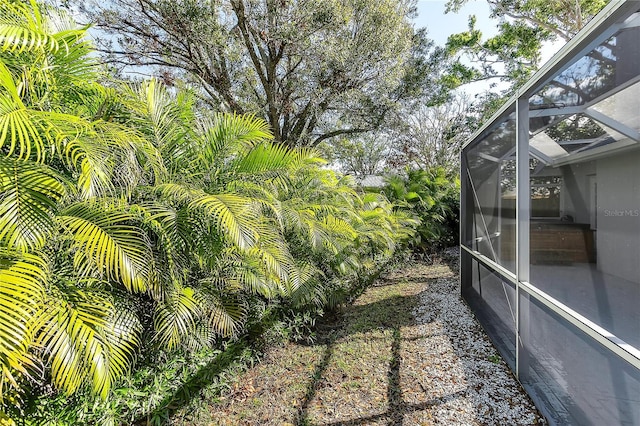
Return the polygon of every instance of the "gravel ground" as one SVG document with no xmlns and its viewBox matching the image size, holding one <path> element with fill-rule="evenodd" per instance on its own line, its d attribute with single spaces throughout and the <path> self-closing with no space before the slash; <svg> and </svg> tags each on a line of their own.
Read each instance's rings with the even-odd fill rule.
<svg viewBox="0 0 640 426">
<path fill-rule="evenodd" d="M 430 281 L 426 290 L 420 294 L 420 302 L 414 313 L 423 356 L 422 371 L 415 379 L 420 381 L 426 397 L 435 402 L 430 414 L 433 424 L 456 425 L 497 425 L 540 424 L 544 421 L 495 349 L 467 306 L 459 296 L 459 284 L 457 278 L 445 276 Z"/>
<path fill-rule="evenodd" d="M 444 263 L 411 262 L 379 281 L 334 320 L 319 327 L 317 344 L 311 345 L 290 343 L 271 348 L 260 363 L 236 379 L 229 393 L 216 401 L 209 401 L 203 413 L 180 413 L 173 418 L 172 424 L 241 425 L 516 425 L 544 424 L 544 421 L 496 351 L 460 296 L 456 268 Z M 453 261 L 458 254 L 451 252 L 445 254 Z"/>
</svg>

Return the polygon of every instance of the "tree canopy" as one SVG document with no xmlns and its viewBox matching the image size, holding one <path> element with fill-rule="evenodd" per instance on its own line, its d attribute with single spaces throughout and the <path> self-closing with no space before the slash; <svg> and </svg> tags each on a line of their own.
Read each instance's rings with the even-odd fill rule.
<svg viewBox="0 0 640 426">
<path fill-rule="evenodd" d="M 474 16 L 469 17 L 469 31 L 450 35 L 446 47 L 450 55 L 465 55 L 471 62 L 458 62 L 459 74 L 467 79 L 461 79 L 461 83 L 469 81 L 500 79 L 517 85 L 523 83 L 540 66 L 541 54 L 545 42 L 562 41 L 567 42 L 594 16 L 607 4 L 609 0 L 486 0 L 491 9 L 491 17 L 497 19 L 499 31 L 497 35 L 487 39 L 483 38 L 482 31 L 476 28 L 476 20 Z M 446 12 L 458 12 L 469 0 L 448 0 Z"/>
<path fill-rule="evenodd" d="M 215 110 L 240 113 L 252 112 L 261 115 L 269 124 L 276 140 L 291 145 L 315 145 L 331 137 L 365 132 L 379 125 L 385 113 L 404 92 L 401 87 L 410 51 L 413 32 L 410 20 L 413 8 L 410 0 L 382 0 L 373 2 L 366 0 L 221 0 L 215 1 L 114 0 L 107 2 L 81 2 L 90 20 L 106 33 L 115 34 L 98 40 L 100 48 L 109 54 L 111 63 L 152 67 L 170 84 L 179 76 L 201 89 L 204 100 Z"/>
</svg>

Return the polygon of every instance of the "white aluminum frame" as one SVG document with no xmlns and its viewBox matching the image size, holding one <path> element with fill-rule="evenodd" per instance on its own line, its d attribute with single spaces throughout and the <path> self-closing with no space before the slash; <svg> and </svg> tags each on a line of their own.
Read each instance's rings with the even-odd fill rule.
<svg viewBox="0 0 640 426">
<path fill-rule="evenodd" d="M 637 147 L 640 140 L 640 132 L 626 126 L 591 108 L 598 101 L 638 82 L 640 78 L 635 78 L 585 105 L 573 107 L 529 111 L 529 98 L 562 71 L 628 24 L 620 21 L 640 9 L 640 2 L 628 0 L 614 0 L 605 7 L 602 12 L 592 19 L 578 35 L 568 43 L 498 110 L 463 146 L 461 152 L 461 175 L 462 179 L 461 210 L 464 219 L 460 221 L 461 239 L 461 275 L 462 291 L 470 286 L 469 269 L 474 259 L 489 270 L 516 286 L 516 376 L 522 381 L 528 369 L 527 349 L 522 342 L 528 342 L 529 319 L 528 304 L 520 304 L 521 297 L 532 298 L 580 330 L 601 346 L 640 370 L 640 351 L 551 296 L 530 284 L 530 251 L 529 247 L 530 229 L 530 180 L 529 163 L 530 153 L 542 160 L 557 165 L 572 161 L 589 159 L 603 151 L 607 147 L 597 148 L 581 153 L 569 159 L 563 156 L 554 161 L 529 146 L 529 118 L 539 116 L 561 114 L 583 113 L 632 139 L 616 143 L 617 151 Z M 517 195 L 516 218 L 516 270 L 515 274 L 488 257 L 467 247 L 462 243 L 470 238 L 470 226 L 466 223 L 472 208 L 468 203 L 467 179 L 470 181 L 465 155 L 467 148 L 484 138 L 507 118 L 507 113 L 511 114 L 515 105 L 516 114 L 516 177 Z M 488 158 L 494 162 L 500 159 Z"/>
</svg>

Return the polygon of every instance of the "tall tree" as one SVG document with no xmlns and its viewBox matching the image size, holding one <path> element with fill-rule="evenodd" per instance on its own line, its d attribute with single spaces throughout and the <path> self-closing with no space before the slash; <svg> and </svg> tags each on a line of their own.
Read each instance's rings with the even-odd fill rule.
<svg viewBox="0 0 640 426">
<path fill-rule="evenodd" d="M 169 83 L 178 76 L 202 87 L 205 100 L 215 109 L 240 113 L 259 112 L 270 124 L 276 140 L 291 145 L 315 145 L 330 137 L 364 132 L 376 127 L 399 94 L 406 60 L 411 46 L 412 28 L 410 21 L 413 0 L 382 0 L 374 2 L 366 0 L 220 0 L 212 1 L 178 0 L 114 0 L 107 2 L 78 2 L 90 19 L 101 29 L 115 37 L 104 37 L 98 42 L 114 64 L 134 64 L 151 67 Z"/>
<path fill-rule="evenodd" d="M 506 22 L 520 21 L 531 27 L 538 27 L 546 31 L 548 36 L 568 41 L 594 16 L 611 0 L 486 0 L 491 9 L 492 16 Z M 449 0 L 447 7 L 447 12 L 452 11 L 457 12 L 469 0 Z"/>
<path fill-rule="evenodd" d="M 468 31 L 450 36 L 447 43 L 447 48 L 451 56 L 465 57 L 469 60 L 459 62 L 458 69 L 460 73 L 469 77 L 468 81 L 499 79 L 516 84 L 524 82 L 540 65 L 542 48 L 545 42 L 569 41 L 582 27 L 606 5 L 609 0 L 486 0 L 491 9 L 491 17 L 498 19 L 499 33 L 493 37 L 484 40 L 481 30 L 477 29 L 475 17 L 470 17 Z M 461 8 L 469 0 L 449 0 L 447 4 L 447 12 L 459 12 Z"/>
<path fill-rule="evenodd" d="M 395 167 L 407 166 L 411 168 L 424 169 L 442 168 L 449 177 L 458 174 L 458 159 L 461 145 L 470 135 L 477 125 L 478 116 L 476 108 L 466 96 L 460 95 L 454 95 L 448 102 L 432 106 L 422 105 L 408 111 L 404 110 L 399 115 L 389 138 L 392 142 L 388 162 Z"/>
<path fill-rule="evenodd" d="M 378 174 L 384 171 L 386 160 L 389 154 L 389 149 L 390 141 L 381 133 L 367 134 L 352 138 L 335 138 L 333 141 L 319 145 L 318 148 L 341 172 L 348 174 L 357 176 L 372 175 Z"/>
</svg>

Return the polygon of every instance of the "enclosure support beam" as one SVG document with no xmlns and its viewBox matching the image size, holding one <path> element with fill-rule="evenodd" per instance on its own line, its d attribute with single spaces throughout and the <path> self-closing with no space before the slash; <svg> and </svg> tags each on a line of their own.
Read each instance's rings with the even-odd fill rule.
<svg viewBox="0 0 640 426">
<path fill-rule="evenodd" d="M 460 196 L 460 242 L 465 244 L 472 239 L 473 210 L 473 204 L 470 200 L 470 180 L 467 161 L 466 160 L 466 153 L 463 149 L 460 155 L 461 198 Z M 464 290 L 472 286 L 472 261 L 470 255 L 461 249 L 460 252 L 460 264 L 461 292 L 464 293 Z"/>
<path fill-rule="evenodd" d="M 516 186 L 517 190 L 516 207 L 516 327 L 516 373 L 520 381 L 526 380 L 529 368 L 527 347 L 529 340 L 529 302 L 520 289 L 520 282 L 529 280 L 529 256 L 530 210 L 530 167 L 529 144 L 529 98 L 524 96 L 517 99 L 516 104 Z"/>
</svg>

